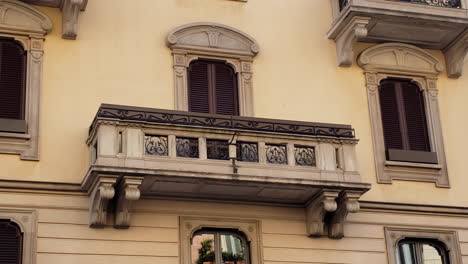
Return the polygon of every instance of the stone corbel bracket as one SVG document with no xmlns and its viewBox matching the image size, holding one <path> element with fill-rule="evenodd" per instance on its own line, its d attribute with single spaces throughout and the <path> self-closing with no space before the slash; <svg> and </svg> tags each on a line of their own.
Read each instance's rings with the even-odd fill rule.
<svg viewBox="0 0 468 264">
<path fill-rule="evenodd" d="M 140 196 L 140 192 L 139 187 L 143 181 L 143 177 L 124 176 L 121 180 L 117 188 L 117 193 L 115 211 L 115 220 L 114 227 L 118 229 L 124 229 L 129 228 L 130 224 L 131 213 L 132 205 L 133 201 L 139 200 Z"/>
<path fill-rule="evenodd" d="M 354 56 L 354 48 L 356 43 L 363 38 L 367 37 L 368 32 L 367 27 L 371 19 L 370 17 L 353 17 L 351 21 L 347 25 L 335 38 L 331 37 L 336 41 L 336 46 L 338 65 L 345 67 L 349 67 L 352 65 Z"/>
<path fill-rule="evenodd" d="M 113 176 L 102 176 L 98 175 L 95 180 L 90 191 L 89 219 L 89 226 L 95 228 L 100 227 L 104 227 L 107 222 L 107 215 L 109 203 L 113 198 L 115 194 L 114 186 L 116 183 L 118 178 Z"/>
<path fill-rule="evenodd" d="M 340 190 L 323 190 L 323 191 L 311 199 L 310 203 L 306 208 L 306 216 L 307 234 L 312 237 L 320 237 L 324 235 L 325 227 L 325 216 L 327 212 L 329 213 L 334 212 L 337 208 L 336 198 L 339 196 Z"/>
<path fill-rule="evenodd" d="M 447 74 L 449 78 L 458 78 L 462 75 L 464 66 L 464 60 L 468 51 L 468 30 L 466 30 L 458 38 L 447 47 L 444 51 L 446 62 Z"/>
<path fill-rule="evenodd" d="M 78 19 L 80 11 L 83 11 L 87 4 L 87 0 L 63 0 L 61 4 L 62 18 L 62 38 L 67 39 L 72 39 L 72 40 L 76 39 L 78 30 Z"/>
<path fill-rule="evenodd" d="M 352 191 L 344 190 L 339 196 L 336 201 L 338 207 L 336 211 L 332 213 L 328 225 L 328 234 L 329 238 L 336 239 L 340 239 L 344 237 L 344 224 L 349 213 L 355 213 L 359 211 L 360 207 L 358 200 L 362 194 L 362 191 Z"/>
</svg>

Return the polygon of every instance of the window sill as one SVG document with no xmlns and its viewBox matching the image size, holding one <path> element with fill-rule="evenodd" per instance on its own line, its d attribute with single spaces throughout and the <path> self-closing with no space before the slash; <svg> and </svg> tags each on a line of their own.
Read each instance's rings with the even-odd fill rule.
<svg viewBox="0 0 468 264">
<path fill-rule="evenodd" d="M 407 162 L 391 161 L 385 161 L 385 167 L 406 167 L 417 168 L 432 169 L 441 170 L 442 168 L 442 166 L 438 164 L 420 163 Z"/>
</svg>

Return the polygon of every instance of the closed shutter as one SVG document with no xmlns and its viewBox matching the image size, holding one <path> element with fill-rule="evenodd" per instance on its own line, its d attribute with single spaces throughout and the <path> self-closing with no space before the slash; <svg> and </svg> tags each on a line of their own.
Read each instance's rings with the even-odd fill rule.
<svg viewBox="0 0 468 264">
<path fill-rule="evenodd" d="M 236 74 L 233 69 L 224 62 L 203 60 L 199 60 L 191 64 L 189 68 L 188 80 L 189 92 L 189 111 L 202 113 L 206 113 L 226 115 L 238 115 L 238 106 L 237 83 Z"/>
<path fill-rule="evenodd" d="M 422 92 L 416 84 L 410 83 L 401 83 L 403 97 L 404 101 L 406 122 L 408 134 L 409 148 L 410 150 L 421 151 L 430 151 L 430 146 L 428 140 L 427 128 L 425 111 L 424 106 L 424 100 Z"/>
<path fill-rule="evenodd" d="M 383 130 L 384 134 L 385 144 L 386 149 L 403 149 L 402 135 L 401 132 L 400 121 L 398 108 L 396 90 L 396 86 L 394 82 L 383 82 L 380 87 L 379 92 L 381 110 Z"/>
<path fill-rule="evenodd" d="M 188 78 L 189 106 L 189 111 L 193 112 L 206 113 L 210 113 L 209 100 L 209 90 L 208 63 L 204 61 L 196 61 L 190 65 L 189 70 Z"/>
<path fill-rule="evenodd" d="M 9 221 L 0 221 L 0 263 L 5 264 L 20 264 L 22 256 L 22 233 L 17 225 Z"/>
<path fill-rule="evenodd" d="M 216 80 L 215 81 L 216 87 L 215 91 L 216 101 L 216 114 L 229 115 L 238 115 L 237 98 L 237 92 L 236 77 L 235 73 L 232 68 L 225 64 L 221 64 L 217 63 L 215 67 L 216 74 L 215 75 Z"/>
<path fill-rule="evenodd" d="M 24 119 L 24 109 L 25 87 L 26 54 L 20 44 L 13 40 L 0 38 L 0 118 L 15 119 Z"/>
</svg>

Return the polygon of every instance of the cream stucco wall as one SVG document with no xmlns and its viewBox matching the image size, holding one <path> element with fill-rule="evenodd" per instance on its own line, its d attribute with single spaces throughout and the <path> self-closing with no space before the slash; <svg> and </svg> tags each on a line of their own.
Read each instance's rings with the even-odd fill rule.
<svg viewBox="0 0 468 264">
<path fill-rule="evenodd" d="M 15 155 L 0 155 L 0 178 L 5 179 L 70 182 L 79 183 L 85 175 L 88 163 L 88 154 L 85 142 L 88 128 L 100 104 L 107 103 L 170 109 L 174 108 L 174 91 L 171 54 L 165 43 L 166 34 L 174 28 L 187 23 L 203 21 L 222 23 L 239 29 L 254 37 L 259 43 L 261 50 L 254 62 L 254 102 L 255 116 L 272 118 L 350 124 L 356 129 L 356 134 L 360 141 L 357 148 L 360 171 L 365 181 L 372 183 L 372 190 L 362 199 L 380 201 L 466 206 L 468 199 L 465 190 L 468 182 L 465 152 L 468 147 L 468 122 L 462 122 L 468 112 L 468 65 L 463 76 L 457 80 L 448 79 L 444 71 L 439 78 L 441 115 L 451 189 L 437 188 L 431 183 L 394 181 L 392 185 L 377 184 L 373 157 L 371 133 L 363 71 L 357 66 L 342 68 L 336 65 L 335 43 L 325 37 L 331 23 L 331 8 L 328 0 L 252 0 L 247 3 L 224 0 L 97 0 L 89 2 L 87 10 L 80 15 L 78 39 L 74 41 L 61 39 L 61 15 L 58 9 L 38 7 L 53 19 L 54 29 L 46 38 L 45 49 L 44 79 L 41 102 L 40 137 L 40 162 L 22 161 Z M 370 44 L 358 44 L 357 54 Z M 443 61 L 443 55 L 437 51 L 429 51 Z"/>
</svg>

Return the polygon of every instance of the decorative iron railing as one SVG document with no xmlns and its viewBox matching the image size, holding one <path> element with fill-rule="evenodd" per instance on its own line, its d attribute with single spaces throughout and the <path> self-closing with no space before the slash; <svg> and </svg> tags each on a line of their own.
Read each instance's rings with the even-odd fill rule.
<svg viewBox="0 0 468 264">
<path fill-rule="evenodd" d="M 461 8 L 461 0 L 387 0 L 390 1 L 408 2 L 410 3 L 421 4 L 425 5 L 442 7 L 453 8 Z M 346 7 L 351 0 L 338 0 L 339 2 L 340 10 L 341 10 Z"/>
</svg>

